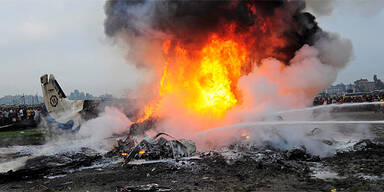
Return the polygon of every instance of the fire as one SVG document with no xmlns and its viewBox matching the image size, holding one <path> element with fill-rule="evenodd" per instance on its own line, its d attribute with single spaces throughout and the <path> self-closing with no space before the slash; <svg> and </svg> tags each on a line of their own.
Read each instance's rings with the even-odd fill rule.
<svg viewBox="0 0 384 192">
<path fill-rule="evenodd" d="M 264 118 L 253 118 L 266 112 L 269 114 L 277 111 L 305 107 L 309 105 L 316 94 L 331 84 L 336 78 L 338 71 L 349 62 L 352 54 L 352 45 L 350 41 L 328 33 L 319 27 L 315 16 L 306 11 L 304 1 L 283 0 L 245 1 L 236 0 L 220 1 L 187 1 L 183 0 L 161 1 L 119 1 L 109 0 L 105 7 L 106 19 L 104 23 L 106 35 L 126 44 L 128 61 L 143 71 L 143 84 L 129 94 L 137 101 L 133 107 L 141 108 L 135 123 L 139 123 L 151 118 L 160 119 L 154 125 L 162 131 L 164 130 L 178 136 L 188 136 L 201 131 L 248 121 L 258 120 Z M 344 54 L 334 54 L 332 50 L 338 50 L 339 45 Z M 244 135 L 244 139 L 250 139 L 249 135 Z"/>
<path fill-rule="evenodd" d="M 241 137 L 246 140 L 249 140 L 250 138 L 250 136 L 245 133 L 241 134 Z"/>
<path fill-rule="evenodd" d="M 145 149 L 141 149 L 138 154 L 139 154 L 139 158 L 141 156 L 146 152 Z"/>
<path fill-rule="evenodd" d="M 210 44 L 203 48 L 202 53 L 202 58 L 200 62 L 201 68 L 197 75 L 199 78 L 197 82 L 198 92 L 200 92 L 200 96 L 196 100 L 192 100 L 190 104 L 197 111 L 201 113 L 211 113 L 221 117 L 230 108 L 238 102 L 235 93 L 236 89 L 235 89 L 238 78 L 241 76 L 241 67 L 245 60 L 245 50 L 241 49 L 237 43 L 231 40 L 223 40 L 213 37 Z"/>
<path fill-rule="evenodd" d="M 124 153 L 121 153 L 122 156 L 128 156 L 128 153 L 122 152 Z"/>
<path fill-rule="evenodd" d="M 150 117 L 152 115 L 153 111 L 154 108 L 150 105 L 146 105 L 148 106 L 145 106 L 144 111 L 145 114 L 135 122 L 133 123 L 140 123 L 144 121 Z"/>
<path fill-rule="evenodd" d="M 178 95 L 182 97 L 182 102 L 189 111 L 202 116 L 206 115 L 216 118 L 220 118 L 224 116 L 226 112 L 240 101 L 237 85 L 238 79 L 243 75 L 242 69 L 246 61 L 247 52 L 245 46 L 241 43 L 230 37 L 220 37 L 216 34 L 212 34 L 207 43 L 199 51 L 188 50 L 176 40 L 168 40 L 163 43 L 163 53 L 165 57 L 159 88 L 159 97 L 155 99 L 152 103 L 144 107 L 144 115 L 135 122 L 141 122 L 153 115 L 160 116 L 159 112 L 161 111 L 163 98 L 169 95 Z"/>
</svg>

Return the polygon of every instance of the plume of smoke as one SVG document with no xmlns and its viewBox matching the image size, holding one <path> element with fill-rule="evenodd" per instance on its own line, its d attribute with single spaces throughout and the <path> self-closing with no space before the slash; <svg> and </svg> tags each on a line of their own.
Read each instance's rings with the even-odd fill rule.
<svg viewBox="0 0 384 192">
<path fill-rule="evenodd" d="M 124 113 L 122 113 L 119 109 L 112 107 L 106 107 L 104 112 L 101 113 L 97 118 L 89 120 L 83 124 L 78 134 L 83 137 L 88 137 L 97 142 L 101 142 L 105 138 L 111 137 L 115 134 L 120 134 L 129 130 L 129 125 L 130 127 L 131 122 Z"/>
<path fill-rule="evenodd" d="M 336 36 L 325 36 L 317 40 L 314 46 L 304 45 L 301 49 L 297 51 L 295 57 L 290 61 L 290 65 L 286 67 L 278 60 L 271 58 L 264 59 L 261 66 L 247 76 L 242 77 L 239 81 L 239 87 L 243 94 L 244 100 L 243 106 L 231 111 L 232 118 L 243 122 L 254 121 L 262 114 L 269 114 L 288 109 L 305 107 L 310 105 L 314 96 L 320 91 L 330 86 L 336 79 L 339 70 L 343 68 L 350 60 L 352 56 L 352 45 L 349 40 L 343 39 Z M 304 146 L 310 152 L 322 156 L 333 154 L 336 150 L 336 146 L 330 146 L 322 142 L 325 140 L 340 139 L 345 132 L 341 132 L 336 126 L 317 126 L 324 131 L 315 139 L 309 136 L 310 130 L 316 128 L 312 126 L 303 127 L 286 125 L 281 127 L 267 126 L 260 129 L 255 129 L 247 131 L 251 136 L 252 140 L 258 145 L 263 145 L 268 144 L 281 149 Z M 278 120 L 314 120 L 313 114 L 304 114 L 289 116 L 279 116 Z M 367 133 L 367 127 L 360 127 L 360 129 L 351 129 L 351 133 Z M 368 134 L 354 134 L 356 140 Z M 322 115 L 330 113 L 327 111 L 323 111 Z M 276 115 L 271 118 L 277 119 Z"/>
<path fill-rule="evenodd" d="M 232 23 L 236 23 L 236 33 L 248 32 L 252 41 L 247 42 L 254 53 L 258 53 L 251 58 L 257 60 L 267 57 L 274 57 L 280 60 L 287 62 L 294 56 L 295 51 L 305 44 L 313 45 L 314 33 L 320 30 L 314 18 L 311 14 L 301 12 L 304 8 L 304 1 L 289 1 L 285 0 L 265 1 L 185 1 L 181 0 L 173 1 L 141 1 L 109 0 L 105 5 L 106 20 L 104 25 L 106 36 L 123 39 L 126 43 L 130 45 L 128 52 L 133 60 L 137 61 L 136 64 L 140 66 L 147 65 L 153 66 L 159 64 L 153 60 L 147 60 L 148 55 L 142 55 L 147 53 L 151 53 L 150 58 L 158 58 L 152 56 L 152 54 L 159 55 L 161 48 L 156 42 L 169 38 L 174 39 L 180 42 L 190 50 L 199 50 L 204 43 L 208 40 L 210 32 L 224 34 L 229 30 L 222 27 Z"/>
<path fill-rule="evenodd" d="M 352 43 L 349 39 L 345 39 L 341 38 L 338 34 L 334 33 L 327 33 L 327 35 L 319 38 L 315 43 L 314 47 L 316 47 L 319 51 L 319 57 L 321 61 L 325 64 L 327 64 L 333 66 L 337 70 L 343 69 L 353 58 L 353 47 Z"/>
<path fill-rule="evenodd" d="M 58 135 L 60 137 L 47 138 L 47 143 L 42 146 L 41 145 L 41 149 L 37 150 L 35 155 L 48 154 L 54 154 L 66 152 L 77 151 L 84 147 L 90 148 L 102 153 L 106 152 L 112 149 L 113 140 L 108 140 L 115 134 L 119 134 L 129 131 L 129 127 L 131 123 L 127 116 L 118 109 L 113 107 L 105 107 L 105 110 L 99 114 L 97 118 L 86 121 L 82 124 L 80 129 L 78 133 L 74 134 L 71 133 Z"/>
<path fill-rule="evenodd" d="M 129 131 L 129 127 L 131 123 L 124 113 L 122 113 L 119 109 L 111 107 L 106 107 L 104 112 L 103 112 L 96 118 L 88 121 L 83 124 L 78 134 L 62 134 L 57 137 L 51 138 L 47 138 L 47 142 L 43 145 L 21 146 L 12 146 L 5 149 L 9 151 L 2 149 L 4 153 L 13 153 L 28 154 L 28 155 L 6 162 L 0 162 L 0 172 L 6 172 L 10 170 L 15 170 L 24 165 L 27 160 L 38 156 L 47 155 L 53 155 L 65 153 L 78 152 L 84 147 L 92 149 L 100 153 L 105 153 L 111 150 L 115 141 L 115 138 L 111 139 L 107 139 L 114 135 Z"/>
<path fill-rule="evenodd" d="M 319 52 L 316 48 L 306 45 L 296 52 L 296 56 L 290 61 L 290 65 L 285 68 L 283 63 L 273 58 L 268 58 L 263 60 L 261 66 L 251 73 L 246 76 L 241 77 L 239 81 L 239 88 L 244 95 L 244 108 L 263 106 L 267 109 L 284 110 L 288 108 L 309 106 L 313 96 L 323 89 L 329 86 L 336 78 L 337 74 L 337 70 L 333 67 L 322 63 L 319 58 Z M 267 92 L 263 91 L 267 88 Z"/>
<path fill-rule="evenodd" d="M 339 36 L 321 30 L 317 24 L 314 16 L 309 13 L 303 12 L 305 5 L 304 1 L 253 1 L 250 5 L 243 1 L 141 1 L 109 0 L 105 6 L 106 17 L 105 24 L 105 33 L 110 37 L 123 41 L 129 45 L 128 52 L 130 59 L 135 61 L 136 65 L 149 67 L 155 71 L 160 70 L 163 65 L 161 46 L 164 39 L 174 39 L 183 44 L 189 50 L 200 50 L 208 38 L 208 33 L 226 34 L 222 26 L 229 22 L 235 22 L 240 26 L 235 32 L 241 34 L 246 31 L 256 40 L 247 42 L 252 56 L 258 57 L 257 66 L 251 67 L 249 72 L 239 79 L 237 87 L 242 96 L 242 102 L 237 106 L 231 109 L 223 120 L 206 117 L 195 116 L 182 107 L 182 101 L 178 95 L 168 95 L 161 99 L 164 106 L 160 112 L 164 117 L 159 126 L 159 131 L 165 131 L 177 137 L 191 138 L 198 142 L 200 147 L 206 148 L 213 145 L 228 144 L 242 133 L 232 130 L 204 137 L 195 136 L 198 132 L 210 128 L 230 125 L 236 123 L 258 120 L 269 120 L 268 118 L 260 119 L 263 114 L 268 114 L 287 109 L 305 107 L 311 104 L 313 98 L 318 92 L 331 85 L 336 79 L 339 70 L 345 67 L 353 56 L 353 47 L 350 41 Z M 307 130 L 291 126 L 287 126 L 282 129 L 267 127 L 250 131 L 255 143 L 261 144 L 267 141 L 283 144 L 279 147 L 284 149 L 299 145 L 305 145 L 311 152 L 323 155 L 333 150 L 317 141 L 307 137 Z M 311 120 L 313 116 L 296 116 L 302 120 Z M 333 132 L 324 132 L 323 138 L 331 136 Z M 330 12 L 331 7 L 325 7 L 322 13 Z M 264 21 L 268 21 L 263 32 L 260 26 L 264 25 Z M 160 76 L 152 79 L 158 84 Z M 332 4 L 331 0 L 322 3 Z M 271 119 L 280 119 L 274 115 Z M 318 7 L 319 3 L 310 6 Z M 163 74 L 158 71 L 154 74 Z"/>
</svg>

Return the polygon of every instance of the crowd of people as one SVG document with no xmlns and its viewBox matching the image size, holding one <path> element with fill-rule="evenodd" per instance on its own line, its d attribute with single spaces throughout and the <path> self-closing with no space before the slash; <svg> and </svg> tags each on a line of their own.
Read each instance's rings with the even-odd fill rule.
<svg viewBox="0 0 384 192">
<path fill-rule="evenodd" d="M 384 102 L 384 94 L 371 94 L 369 95 L 348 96 L 344 96 L 324 97 L 315 97 L 313 104 L 314 106 L 328 104 L 334 104 L 353 103 L 372 102 Z"/>
<path fill-rule="evenodd" d="M 384 93 L 380 93 L 382 94 L 367 94 L 363 95 L 347 96 L 343 96 L 325 97 L 319 96 L 314 98 L 313 104 L 314 106 L 330 104 L 334 104 L 353 103 L 374 102 L 384 102 Z M 379 104 L 379 111 L 384 112 L 384 104 Z"/>
<path fill-rule="evenodd" d="M 34 121 L 38 122 L 40 119 L 41 113 L 43 110 L 42 106 L 0 106 L 0 126 L 8 125 L 14 123 L 23 121 L 27 120 Z"/>
</svg>

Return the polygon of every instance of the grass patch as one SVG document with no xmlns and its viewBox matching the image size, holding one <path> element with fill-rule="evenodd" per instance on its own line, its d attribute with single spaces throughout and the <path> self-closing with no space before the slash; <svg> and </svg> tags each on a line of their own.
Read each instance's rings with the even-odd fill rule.
<svg viewBox="0 0 384 192">
<path fill-rule="evenodd" d="M 0 132 L 0 138 L 11 137 L 29 136 L 36 136 L 44 134 L 40 131 L 36 129 L 32 129 L 28 130 L 14 131 Z"/>
</svg>

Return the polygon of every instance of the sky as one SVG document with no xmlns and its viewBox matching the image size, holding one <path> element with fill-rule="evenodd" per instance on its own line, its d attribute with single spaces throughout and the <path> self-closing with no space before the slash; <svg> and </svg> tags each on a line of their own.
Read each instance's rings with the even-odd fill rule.
<svg viewBox="0 0 384 192">
<path fill-rule="evenodd" d="M 352 41 L 354 48 L 354 60 L 348 64 L 346 68 L 339 73 L 338 78 L 335 83 L 352 83 L 356 80 L 362 78 L 366 78 L 371 81 L 373 81 L 373 75 L 377 74 L 380 79 L 384 80 L 384 36 L 383 38 L 384 30 L 383 20 L 384 22 L 383 0 L 366 0 L 366 2 L 372 2 L 371 6 L 365 3 L 366 7 L 356 7 L 360 5 L 349 5 L 342 1 L 335 8 L 330 16 L 322 16 L 317 19 L 320 26 L 325 30 L 338 33 L 344 38 L 348 38 Z"/>
<path fill-rule="evenodd" d="M 115 96 L 120 97 L 129 90 L 133 90 L 145 76 L 143 72 L 127 62 L 124 58 L 124 49 L 109 39 L 104 35 L 103 21 L 105 17 L 103 8 L 104 0 L 0 0 L 0 65 L 0 96 L 19 94 L 36 94 L 41 95 L 39 77 L 44 74 L 54 74 L 64 91 L 68 94 L 76 89 L 96 95 L 110 93 Z M 323 29 L 341 34 L 342 37 L 351 39 L 354 46 L 354 60 L 340 73 L 336 82 L 350 83 L 357 79 L 366 78 L 371 80 L 374 73 L 384 80 L 384 39 L 382 35 L 384 31 L 384 11 L 366 12 L 360 12 L 346 4 L 340 3 L 330 15 L 318 17 L 318 23 Z"/>
</svg>

